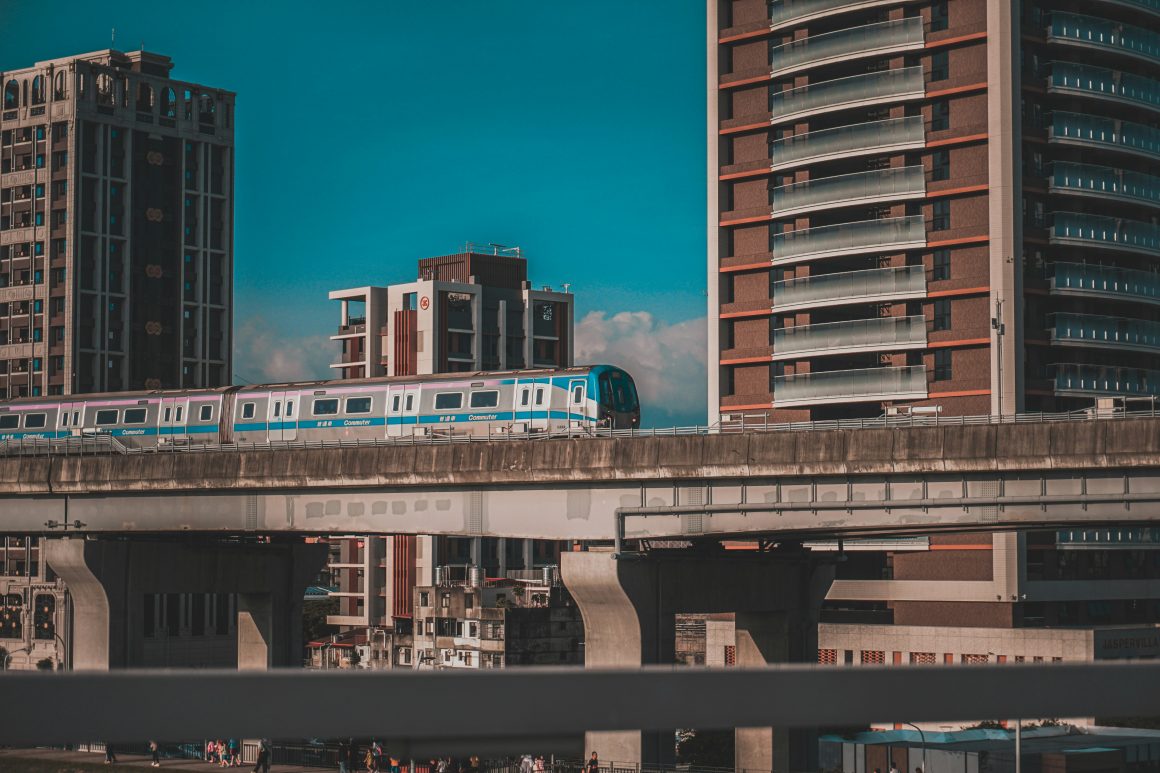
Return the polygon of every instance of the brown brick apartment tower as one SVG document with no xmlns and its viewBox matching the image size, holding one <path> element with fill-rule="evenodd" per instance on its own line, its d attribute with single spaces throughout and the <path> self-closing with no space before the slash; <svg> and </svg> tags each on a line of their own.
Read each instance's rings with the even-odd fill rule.
<svg viewBox="0 0 1160 773">
<path fill-rule="evenodd" d="M 1160 7 L 1152 0 L 774 0 L 708 0 L 709 311 L 710 419 L 750 413 L 785 421 L 878 415 L 896 405 L 940 405 L 945 415 L 1065 409 L 1089 405 L 1096 395 L 1155 395 L 1160 389 L 1157 259 L 1160 255 L 1160 129 Z"/>
<path fill-rule="evenodd" d="M 3 111 L 0 115 L 0 398 L 150 388 L 207 387 L 231 382 L 233 182 L 233 93 L 170 79 L 171 59 L 155 53 L 104 51 L 42 62 L 26 69 L 0 73 Z"/>
</svg>

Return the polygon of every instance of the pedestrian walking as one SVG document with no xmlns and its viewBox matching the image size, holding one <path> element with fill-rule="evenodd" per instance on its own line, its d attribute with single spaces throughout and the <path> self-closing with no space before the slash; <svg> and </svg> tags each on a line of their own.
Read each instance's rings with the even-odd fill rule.
<svg viewBox="0 0 1160 773">
<path fill-rule="evenodd" d="M 228 742 L 228 751 L 231 767 L 236 767 L 241 765 L 240 745 L 237 739 L 230 739 Z"/>
<path fill-rule="evenodd" d="M 543 755 L 537 755 L 534 761 L 534 773 L 545 773 L 545 760 Z"/>
<path fill-rule="evenodd" d="M 111 742 L 106 742 L 105 747 L 105 764 L 116 763 L 117 759 Z"/>
<path fill-rule="evenodd" d="M 212 764 L 215 760 L 216 745 L 214 739 L 209 739 L 206 743 L 204 760 Z"/>
<path fill-rule="evenodd" d="M 593 751 L 587 763 L 587 773 L 598 773 L 600 765 L 597 752 Z"/>
<path fill-rule="evenodd" d="M 534 765 L 530 754 L 524 754 L 521 758 L 519 766 L 519 773 L 533 773 Z"/>
<path fill-rule="evenodd" d="M 270 749 L 267 739 L 261 739 L 255 765 L 253 769 L 253 773 L 269 773 L 270 767 Z"/>
<path fill-rule="evenodd" d="M 151 754 L 151 767 L 160 767 L 159 752 L 159 744 L 154 740 L 149 740 L 149 747 Z"/>
<path fill-rule="evenodd" d="M 350 773 L 348 766 L 350 754 L 350 746 L 348 742 L 340 739 L 338 743 L 337 760 L 339 773 Z"/>
<path fill-rule="evenodd" d="M 890 773 L 899 773 L 899 771 L 895 762 L 891 761 L 889 772 Z"/>
</svg>

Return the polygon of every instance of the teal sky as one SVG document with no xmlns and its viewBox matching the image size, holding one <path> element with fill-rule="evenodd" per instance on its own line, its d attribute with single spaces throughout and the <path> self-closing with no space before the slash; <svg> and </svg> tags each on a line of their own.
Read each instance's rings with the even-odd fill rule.
<svg viewBox="0 0 1160 773">
<path fill-rule="evenodd" d="M 617 361 L 635 374 L 652 406 L 648 424 L 704 421 L 704 4 L 666 0 L 587 0 L 573 4 L 535 0 L 383 0 L 379 2 L 189 2 L 0 0 L 5 46 L 0 52 L 0 70 L 29 66 L 36 61 L 109 47 L 112 28 L 119 50 L 145 49 L 173 57 L 175 77 L 237 92 L 235 247 L 237 374 L 247 380 L 322 377 L 338 346 L 324 339 L 337 322 L 337 305 L 325 300 L 328 289 L 413 279 L 417 258 L 456 251 L 468 240 L 523 246 L 536 285 L 570 283 L 577 298 L 577 361 Z"/>
</svg>

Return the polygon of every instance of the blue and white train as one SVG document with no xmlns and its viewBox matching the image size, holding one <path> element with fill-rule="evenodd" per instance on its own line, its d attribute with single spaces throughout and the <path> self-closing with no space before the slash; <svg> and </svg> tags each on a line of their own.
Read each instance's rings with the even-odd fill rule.
<svg viewBox="0 0 1160 773">
<path fill-rule="evenodd" d="M 46 398 L 37 397 L 0 401 L 0 440 L 111 435 L 130 447 L 155 447 L 169 443 L 262 443 L 288 441 L 363 440 L 425 436 L 497 435 L 506 433 L 581 434 L 594 428 L 623 429 L 639 427 L 640 405 L 632 377 L 614 366 L 598 365 L 557 370 L 530 370 L 225 387 L 216 389 L 109 393 Z"/>
</svg>

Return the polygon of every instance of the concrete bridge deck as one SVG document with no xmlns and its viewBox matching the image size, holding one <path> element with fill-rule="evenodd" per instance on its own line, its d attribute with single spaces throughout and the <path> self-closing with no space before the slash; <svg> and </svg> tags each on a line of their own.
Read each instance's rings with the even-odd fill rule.
<svg viewBox="0 0 1160 773">
<path fill-rule="evenodd" d="M 759 432 L 668 437 L 566 439 L 308 449 L 220 450 L 0 458 L 0 531 L 52 533 L 63 522 L 83 524 L 79 529 L 99 532 L 424 533 L 577 539 L 612 539 L 617 533 L 617 510 L 650 508 L 649 518 L 630 518 L 626 537 L 797 531 L 813 534 L 1068 524 L 1148 522 L 1160 519 L 1160 417 L 1065 422 L 911 427 L 809 432 Z"/>
</svg>

